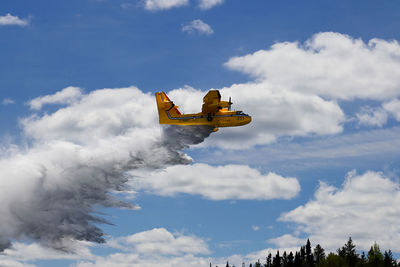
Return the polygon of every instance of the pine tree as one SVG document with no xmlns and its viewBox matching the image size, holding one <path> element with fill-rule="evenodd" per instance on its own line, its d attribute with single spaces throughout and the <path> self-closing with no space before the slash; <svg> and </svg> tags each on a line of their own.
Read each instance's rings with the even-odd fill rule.
<svg viewBox="0 0 400 267">
<path fill-rule="evenodd" d="M 367 266 L 372 267 L 378 267 L 382 265 L 383 263 L 383 256 L 377 243 L 374 243 L 374 244 L 371 248 L 368 253 L 368 261 Z"/>
<path fill-rule="evenodd" d="M 356 263 L 357 264 L 359 257 L 359 256 L 356 252 L 355 246 L 352 241 L 351 237 L 349 237 L 349 239 L 347 243 L 342 247 L 342 252 L 344 253 L 344 257 L 345 260 L 349 267 L 355 267 Z M 342 255 L 339 256 L 341 256 L 343 257 Z"/>
<path fill-rule="evenodd" d="M 396 262 L 393 257 L 391 250 L 384 252 L 383 267 L 395 267 L 397 266 Z"/>
<path fill-rule="evenodd" d="M 325 252 L 323 248 L 318 244 L 317 245 L 314 249 L 314 254 L 315 264 L 318 266 L 320 262 L 324 260 L 325 258 Z"/>
<path fill-rule="evenodd" d="M 288 267 L 288 257 L 286 252 L 285 250 L 282 256 L 282 266 L 284 267 Z"/>
<path fill-rule="evenodd" d="M 300 254 L 301 264 L 303 265 L 306 259 L 305 247 L 303 246 L 301 246 L 300 250 Z"/>
<path fill-rule="evenodd" d="M 359 267 L 363 267 L 367 266 L 367 262 L 366 257 L 364 252 L 362 252 L 361 257 L 360 257 L 358 262 L 356 266 Z"/>
<path fill-rule="evenodd" d="M 296 252 L 295 254 L 294 263 L 294 267 L 302 267 L 302 262 L 300 252 Z"/>
<path fill-rule="evenodd" d="M 272 257 L 271 253 L 269 253 L 266 260 L 266 267 L 271 267 L 272 265 Z"/>
<path fill-rule="evenodd" d="M 314 258 L 312 253 L 311 244 L 308 238 L 307 241 L 305 249 L 305 258 L 306 266 L 309 267 L 314 267 Z"/>
<path fill-rule="evenodd" d="M 279 254 L 279 250 L 278 249 L 277 253 L 273 259 L 272 263 L 272 267 L 281 267 L 281 258 Z"/>
<path fill-rule="evenodd" d="M 337 249 L 337 255 L 343 258 L 344 260 L 345 258 L 345 252 L 344 247 Z"/>
<path fill-rule="evenodd" d="M 292 267 L 296 266 L 294 264 L 294 257 L 292 252 L 290 252 L 288 256 L 288 262 L 287 267 Z"/>
<path fill-rule="evenodd" d="M 340 256 L 333 253 L 329 253 L 325 260 L 323 262 L 322 266 L 327 267 L 347 267 L 347 265 L 344 259 Z"/>
</svg>

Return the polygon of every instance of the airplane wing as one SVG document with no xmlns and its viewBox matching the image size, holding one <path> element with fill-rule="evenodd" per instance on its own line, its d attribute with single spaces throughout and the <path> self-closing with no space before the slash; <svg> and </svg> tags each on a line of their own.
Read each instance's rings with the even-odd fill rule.
<svg viewBox="0 0 400 267">
<path fill-rule="evenodd" d="M 227 101 L 221 101 L 221 95 L 219 91 L 217 90 L 210 90 L 204 97 L 203 99 L 202 112 L 206 114 L 212 114 L 217 112 L 221 109 L 229 106 L 229 102 Z"/>
</svg>

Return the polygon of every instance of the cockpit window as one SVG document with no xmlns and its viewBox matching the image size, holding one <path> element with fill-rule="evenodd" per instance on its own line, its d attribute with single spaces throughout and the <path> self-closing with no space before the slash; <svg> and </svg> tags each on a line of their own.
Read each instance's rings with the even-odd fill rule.
<svg viewBox="0 0 400 267">
<path fill-rule="evenodd" d="M 237 110 L 236 115 L 238 115 L 249 116 L 241 111 L 238 111 Z"/>
</svg>

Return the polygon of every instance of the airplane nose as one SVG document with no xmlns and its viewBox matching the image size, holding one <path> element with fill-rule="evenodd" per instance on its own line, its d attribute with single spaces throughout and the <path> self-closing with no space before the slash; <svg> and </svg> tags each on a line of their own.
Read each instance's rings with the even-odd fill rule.
<svg viewBox="0 0 400 267">
<path fill-rule="evenodd" d="M 248 116 L 246 122 L 246 124 L 250 123 L 252 119 L 252 117 L 250 116 Z"/>
<path fill-rule="evenodd" d="M 252 119 L 251 116 L 246 116 L 244 121 L 242 125 L 245 125 L 251 122 Z"/>
</svg>

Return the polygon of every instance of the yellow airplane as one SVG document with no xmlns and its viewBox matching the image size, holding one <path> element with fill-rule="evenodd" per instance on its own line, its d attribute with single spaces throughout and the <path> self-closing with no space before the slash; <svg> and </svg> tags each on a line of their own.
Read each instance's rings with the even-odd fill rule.
<svg viewBox="0 0 400 267">
<path fill-rule="evenodd" d="M 230 98 L 229 101 L 221 101 L 221 93 L 217 90 L 210 90 L 203 99 L 202 111 L 200 113 L 192 114 L 181 114 L 178 109 L 178 108 L 168 97 L 164 92 L 156 92 L 156 98 L 159 116 L 159 123 L 162 124 L 187 125 L 206 125 L 214 127 L 214 131 L 218 131 L 218 127 L 224 127 L 241 126 L 250 123 L 252 117 L 240 111 L 231 111 L 231 107 L 232 103 Z"/>
</svg>

